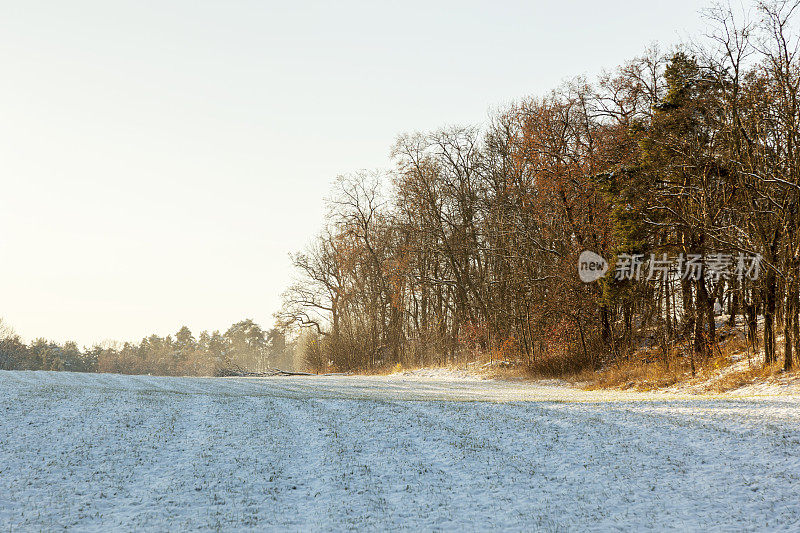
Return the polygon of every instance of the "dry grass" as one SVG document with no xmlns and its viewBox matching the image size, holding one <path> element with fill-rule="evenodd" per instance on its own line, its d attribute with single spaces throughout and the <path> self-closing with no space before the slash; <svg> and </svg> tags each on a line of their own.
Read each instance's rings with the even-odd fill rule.
<svg viewBox="0 0 800 533">
<path fill-rule="evenodd" d="M 539 358 L 529 363 L 506 358 L 506 354 L 491 353 L 472 353 L 469 361 L 422 367 L 418 365 L 387 365 L 379 368 L 363 369 L 359 373 L 373 375 L 386 375 L 433 368 L 474 372 L 491 379 L 521 380 L 561 379 L 590 390 L 610 388 L 644 392 L 676 386 L 696 392 L 725 392 L 755 383 L 772 380 L 781 375 L 782 357 L 779 344 L 778 362 L 768 367 L 763 366 L 763 355 L 748 357 L 748 346 L 743 334 L 723 327 L 721 331 L 723 339 L 714 349 L 713 354 L 704 360 L 695 360 L 695 376 L 692 375 L 690 358 L 682 355 L 691 349 L 686 343 L 673 345 L 665 355 L 661 348 L 641 349 L 626 357 L 600 367 L 597 358 L 584 355 L 582 351 L 559 353 Z"/>
<path fill-rule="evenodd" d="M 578 376 L 587 372 L 591 372 L 599 367 L 599 361 L 590 354 L 585 354 L 581 351 L 577 352 L 562 352 L 555 354 L 541 357 L 531 362 L 528 366 L 528 372 L 533 376 L 541 378 L 564 378 Z"/>
<path fill-rule="evenodd" d="M 778 362 L 769 366 L 763 366 L 763 357 L 748 357 L 748 345 L 743 335 L 731 333 L 715 347 L 712 355 L 705 359 L 695 360 L 695 376 L 691 371 L 691 362 L 689 358 L 678 354 L 691 348 L 684 345 L 676 345 L 666 356 L 658 349 L 640 350 L 626 359 L 610 365 L 590 375 L 581 376 L 575 381 L 586 381 L 589 389 L 615 388 L 645 391 L 660 389 L 684 383 L 697 391 L 725 392 L 758 382 L 769 380 L 781 374 L 782 358 L 778 353 Z M 741 369 L 730 368 L 738 363 Z M 744 363 L 752 358 L 752 364 Z"/>
<path fill-rule="evenodd" d="M 653 358 L 653 353 L 641 352 L 624 360 L 620 361 L 594 373 L 590 376 L 586 376 L 589 383 L 587 388 L 592 389 L 610 388 L 631 389 L 639 391 L 647 391 L 671 386 L 692 376 L 690 362 L 684 358 L 671 355 L 667 357 Z"/>
<path fill-rule="evenodd" d="M 512 380 L 524 380 L 540 378 L 541 377 L 534 373 L 528 365 L 520 363 L 521 364 L 501 365 L 493 366 L 483 372 L 484 376 L 491 379 Z"/>
<path fill-rule="evenodd" d="M 782 362 L 780 361 L 767 366 L 761 364 L 755 365 L 740 371 L 726 373 L 718 379 L 714 380 L 711 385 L 710 389 L 716 392 L 725 392 L 758 382 L 767 380 L 779 375 L 782 371 Z"/>
</svg>

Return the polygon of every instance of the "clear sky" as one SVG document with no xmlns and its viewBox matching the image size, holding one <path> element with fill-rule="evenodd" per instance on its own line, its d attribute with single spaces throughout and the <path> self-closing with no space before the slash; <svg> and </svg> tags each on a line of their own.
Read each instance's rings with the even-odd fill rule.
<svg viewBox="0 0 800 533">
<path fill-rule="evenodd" d="M 0 1 L 0 315 L 27 341 L 39 336 L 88 344 L 108 339 L 137 340 L 151 333 L 168 334 L 187 324 L 193 331 L 223 329 L 247 316 L 268 327 L 290 277 L 288 253 L 304 247 L 323 222 L 322 200 L 336 175 L 363 168 L 388 167 L 388 152 L 397 133 L 484 121 L 491 110 L 524 95 L 543 94 L 573 75 L 595 75 L 636 55 L 656 40 L 667 48 L 700 28 L 699 0 L 645 1 L 413 2 L 125 1 Z"/>
</svg>

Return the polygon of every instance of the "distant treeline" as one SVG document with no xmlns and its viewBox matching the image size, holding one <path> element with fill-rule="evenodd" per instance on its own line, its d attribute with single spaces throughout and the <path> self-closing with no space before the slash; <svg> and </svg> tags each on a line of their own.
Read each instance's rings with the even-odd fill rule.
<svg viewBox="0 0 800 533">
<path fill-rule="evenodd" d="M 751 347 L 762 346 L 768 365 L 778 360 L 776 329 L 784 330 L 783 361 L 788 369 L 800 347 L 800 59 L 798 39 L 799 2 L 756 2 L 746 20 L 720 4 L 706 11 L 706 44 L 686 46 L 666 54 L 651 50 L 591 82 L 578 78 L 543 97 L 524 99 L 497 112 L 482 127 L 450 127 L 431 132 L 401 135 L 392 149 L 393 169 L 340 176 L 328 201 L 328 222 L 316 240 L 293 260 L 300 280 L 285 292 L 281 323 L 303 327 L 309 332 L 302 346 L 306 361 L 314 368 L 363 369 L 397 364 L 426 365 L 490 356 L 532 364 L 555 357 L 564 372 L 596 367 L 625 356 L 645 341 L 662 346 L 664 355 L 676 349 L 700 363 L 714 353 L 718 338 L 714 316 L 722 309 L 729 313 L 731 326 L 746 316 Z M 609 276 L 595 283 L 582 283 L 577 274 L 578 255 L 587 248 L 609 260 L 612 271 L 626 258 L 690 258 L 700 265 L 689 277 L 677 269 L 639 280 Z M 761 275 L 721 275 L 708 265 L 761 256 Z M 756 338 L 757 314 L 764 317 L 763 339 Z"/>
<path fill-rule="evenodd" d="M 284 334 L 275 329 L 264 330 L 250 319 L 233 324 L 225 333 L 204 331 L 197 337 L 185 326 L 173 335 L 162 337 L 155 335 L 142 339 L 139 343 L 107 344 L 81 349 L 73 342 L 59 344 L 42 339 L 35 340 L 29 344 L 22 342 L 18 336 L 7 330 L 0 337 L 0 370 L 44 370 L 133 374 L 209 376 L 223 374 L 231 370 L 264 371 L 270 368 L 293 369 L 293 346 L 287 346 Z"/>
</svg>

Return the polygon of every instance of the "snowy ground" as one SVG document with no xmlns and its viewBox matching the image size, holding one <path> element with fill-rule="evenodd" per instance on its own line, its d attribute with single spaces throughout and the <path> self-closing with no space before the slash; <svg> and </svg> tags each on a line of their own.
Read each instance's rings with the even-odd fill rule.
<svg viewBox="0 0 800 533">
<path fill-rule="evenodd" d="M 674 395 L 579 391 L 556 385 L 535 385 L 431 375 L 360 377 L 235 379 L 167 378 L 36 372 L 0 372 L 0 530 L 200 530 L 259 529 L 322 530 L 403 528 L 408 529 L 482 530 L 487 528 L 565 530 L 654 529 L 723 531 L 732 530 L 798 530 L 800 523 L 800 401 L 797 397 L 693 398 Z"/>
</svg>

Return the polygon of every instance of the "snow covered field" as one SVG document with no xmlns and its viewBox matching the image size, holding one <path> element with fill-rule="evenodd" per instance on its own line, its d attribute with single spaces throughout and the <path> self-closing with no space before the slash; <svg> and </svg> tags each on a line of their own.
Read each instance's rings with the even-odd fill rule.
<svg viewBox="0 0 800 533">
<path fill-rule="evenodd" d="M 232 379 L 175 378 L 36 372 L 0 372 L 0 530 L 202 530 L 257 529 L 326 530 L 387 528 L 469 530 L 492 528 L 562 530 L 654 529 L 687 530 L 800 530 L 800 402 L 796 397 L 728 398 L 699 399 L 679 396 L 577 391 L 563 387 L 438 376 L 423 376 Z"/>
</svg>

